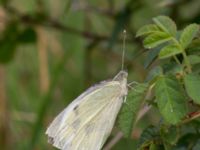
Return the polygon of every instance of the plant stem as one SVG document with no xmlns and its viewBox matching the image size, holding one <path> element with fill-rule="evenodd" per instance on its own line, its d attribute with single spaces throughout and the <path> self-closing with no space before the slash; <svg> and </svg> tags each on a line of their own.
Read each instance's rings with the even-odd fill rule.
<svg viewBox="0 0 200 150">
<path fill-rule="evenodd" d="M 173 39 L 174 43 L 178 45 L 182 52 L 183 57 L 186 65 L 189 73 L 193 72 L 192 71 L 192 68 L 188 59 L 187 55 L 185 51 L 185 49 L 183 49 L 183 48 L 177 40 L 177 38 L 176 40 L 173 36 L 172 41 Z"/>
<path fill-rule="evenodd" d="M 187 118 L 180 123 L 183 124 L 184 124 L 189 122 L 195 119 L 200 117 L 200 111 L 199 111 L 197 112 L 196 112 L 191 115 L 189 115 L 189 118 Z"/>
<path fill-rule="evenodd" d="M 177 55 L 173 55 L 173 57 L 175 60 L 177 64 L 181 66 L 181 64 L 177 57 L 175 56 Z"/>
<path fill-rule="evenodd" d="M 182 54 L 183 56 L 187 67 L 190 74 L 192 72 L 192 68 L 189 61 L 185 51 L 183 49 Z"/>
</svg>

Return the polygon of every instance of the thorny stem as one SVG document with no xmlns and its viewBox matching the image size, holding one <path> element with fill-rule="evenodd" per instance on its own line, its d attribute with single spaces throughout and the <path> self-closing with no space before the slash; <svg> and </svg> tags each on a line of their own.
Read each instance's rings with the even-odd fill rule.
<svg viewBox="0 0 200 150">
<path fill-rule="evenodd" d="M 200 111 L 198 111 L 196 112 L 191 113 L 187 116 L 189 117 L 185 119 L 179 124 L 184 124 L 189 122 L 195 119 L 200 117 Z"/>
</svg>

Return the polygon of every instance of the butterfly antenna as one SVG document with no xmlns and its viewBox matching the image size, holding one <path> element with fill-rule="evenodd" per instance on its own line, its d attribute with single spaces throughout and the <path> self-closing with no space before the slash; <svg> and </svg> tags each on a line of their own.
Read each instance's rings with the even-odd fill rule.
<svg viewBox="0 0 200 150">
<path fill-rule="evenodd" d="M 124 67 L 124 63 L 125 51 L 125 46 L 126 42 L 125 44 L 126 40 L 126 30 L 124 30 L 123 33 L 123 45 L 122 58 L 122 64 L 121 68 L 123 71 Z"/>
</svg>

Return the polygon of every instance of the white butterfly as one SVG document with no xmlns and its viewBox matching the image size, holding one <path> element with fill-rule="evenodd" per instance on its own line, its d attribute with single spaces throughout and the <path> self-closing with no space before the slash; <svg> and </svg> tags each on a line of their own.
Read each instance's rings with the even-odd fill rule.
<svg viewBox="0 0 200 150">
<path fill-rule="evenodd" d="M 124 71 L 120 71 L 113 79 L 109 81 L 105 81 L 92 87 L 87 90 L 77 98 L 55 118 L 48 128 L 46 132 L 49 138 L 50 143 L 51 143 L 56 147 L 63 150 L 100 150 L 103 146 L 111 132 L 118 113 L 121 107 L 123 100 L 126 96 L 128 91 L 127 86 L 127 79 L 128 73 Z"/>
</svg>

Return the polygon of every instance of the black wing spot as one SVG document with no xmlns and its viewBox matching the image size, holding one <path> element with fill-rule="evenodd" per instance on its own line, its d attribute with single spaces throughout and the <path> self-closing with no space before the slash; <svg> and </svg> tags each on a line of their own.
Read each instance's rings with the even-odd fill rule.
<svg viewBox="0 0 200 150">
<path fill-rule="evenodd" d="M 73 109 L 73 110 L 76 116 L 77 115 L 79 114 L 78 109 L 79 105 L 76 105 Z"/>
<path fill-rule="evenodd" d="M 73 109 L 74 111 L 78 109 L 79 106 L 77 104 Z"/>
</svg>

